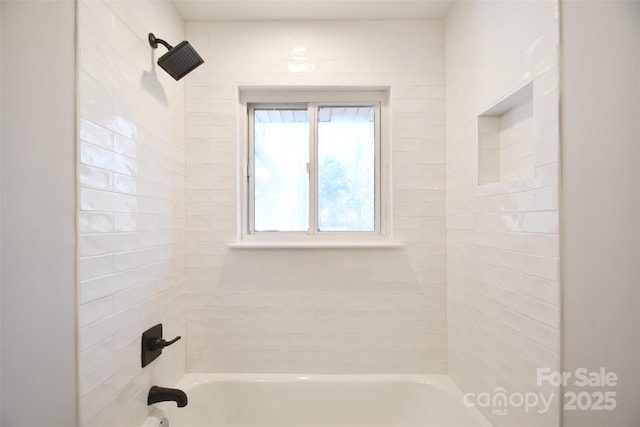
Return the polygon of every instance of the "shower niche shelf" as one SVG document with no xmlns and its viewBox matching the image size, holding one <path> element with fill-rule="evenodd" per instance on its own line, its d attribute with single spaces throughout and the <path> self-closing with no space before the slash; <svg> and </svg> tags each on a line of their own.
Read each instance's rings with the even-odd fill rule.
<svg viewBox="0 0 640 427">
<path fill-rule="evenodd" d="M 478 154 L 478 184 L 482 185 L 522 178 L 533 177 L 535 172 L 533 110 L 533 83 L 531 82 L 498 102 L 477 116 Z"/>
</svg>

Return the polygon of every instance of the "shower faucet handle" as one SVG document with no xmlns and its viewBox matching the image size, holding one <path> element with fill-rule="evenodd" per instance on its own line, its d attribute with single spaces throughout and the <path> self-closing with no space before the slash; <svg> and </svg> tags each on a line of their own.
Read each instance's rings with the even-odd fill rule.
<svg viewBox="0 0 640 427">
<path fill-rule="evenodd" d="M 167 341 L 161 338 L 157 338 L 157 337 L 149 341 L 149 350 L 153 351 L 162 349 L 173 344 L 182 338 L 180 337 L 182 336 L 178 336 L 173 339 L 169 341 Z"/>
<path fill-rule="evenodd" d="M 143 368 L 161 355 L 164 348 L 173 344 L 182 338 L 180 335 L 169 341 L 163 340 L 163 331 L 162 324 L 158 324 L 143 332 L 141 342 L 141 364 Z"/>
</svg>

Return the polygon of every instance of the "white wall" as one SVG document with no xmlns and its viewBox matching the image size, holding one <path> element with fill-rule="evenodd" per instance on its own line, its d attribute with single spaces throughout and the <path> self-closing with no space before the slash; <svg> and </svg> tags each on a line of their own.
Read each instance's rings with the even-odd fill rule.
<svg viewBox="0 0 640 427">
<path fill-rule="evenodd" d="M 74 3 L 70 1 L 1 1 L 2 71 L 1 99 L 2 121 L 2 178 L 2 239 L 2 296 L 1 413 L 3 426 L 52 426 L 67 427 L 76 425 L 76 361 L 75 246 L 75 51 L 74 43 L 75 19 Z"/>
<path fill-rule="evenodd" d="M 187 37 L 207 62 L 186 79 L 187 149 L 187 222 L 188 334 L 187 365 L 189 371 L 349 373 L 360 372 L 446 372 L 444 181 L 444 23 L 435 21 L 289 22 L 240 22 L 186 23 Z M 406 243 L 401 249 L 229 249 L 226 244 L 236 241 L 239 119 L 238 114 L 238 85 L 277 85 L 385 86 L 391 89 L 394 215 L 392 220 L 396 240 Z"/>
<path fill-rule="evenodd" d="M 2 258 L 2 249 L 0 243 L 0 420 L 2 420 L 2 372 L 2 307 L 2 276 L 1 272 Z M 2 141 L 2 102 L 0 98 L 0 189 L 1 187 L 1 169 L 2 161 L 1 163 Z M 0 86 L 1 88 L 2 76 L 2 33 L 0 30 Z M 1 220 L 2 216 L 1 201 L 1 195 L 0 198 L 0 231 L 1 229 Z M 0 5 L 0 24 L 2 21 L 2 8 Z"/>
<path fill-rule="evenodd" d="M 80 424 L 84 426 L 139 426 L 148 414 L 147 397 L 151 385 L 173 386 L 185 371 L 185 339 L 165 349 L 161 357 L 142 370 L 140 358 L 142 332 L 158 323 L 163 323 L 166 340 L 185 333 L 185 160 L 183 83 L 175 81 L 154 63 L 167 50 L 162 46 L 154 52 L 146 39 L 150 31 L 174 45 L 183 40 L 183 22 L 169 1 L 79 1 L 79 129 L 78 152 L 79 220 L 79 368 Z"/>
<path fill-rule="evenodd" d="M 446 181 L 449 374 L 465 392 L 497 394 L 502 387 L 508 398 L 515 393 L 544 393 L 544 397 L 558 396 L 558 388 L 536 386 L 536 369 L 540 367 L 557 370 L 559 366 L 560 314 L 558 259 L 558 22 L 555 1 L 494 1 L 490 2 L 458 2 L 446 19 L 447 130 Z M 527 155 L 526 170 L 494 183 L 478 185 L 478 141 L 477 116 L 533 80 L 533 161 Z M 483 413 L 497 426 L 559 425 L 559 408 L 557 400 L 544 414 L 511 405 L 504 407 L 482 406 Z"/>
<path fill-rule="evenodd" d="M 565 411 L 563 424 L 567 426 L 638 425 L 640 421 L 640 361 L 640 341 L 638 337 L 640 289 L 640 45 L 640 3 L 623 1 L 601 2 L 566 2 L 561 3 L 562 59 L 562 191 L 561 204 L 563 307 L 563 371 L 573 372 L 580 367 L 596 372 L 602 367 L 617 374 L 619 380 L 617 386 L 601 388 L 578 387 L 572 379 L 567 390 L 573 392 L 614 391 L 617 408 L 613 411 Z"/>
</svg>

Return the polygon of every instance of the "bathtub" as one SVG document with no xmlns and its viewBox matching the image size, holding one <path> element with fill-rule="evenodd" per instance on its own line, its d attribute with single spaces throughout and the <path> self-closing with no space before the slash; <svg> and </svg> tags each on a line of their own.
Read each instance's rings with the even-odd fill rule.
<svg viewBox="0 0 640 427">
<path fill-rule="evenodd" d="M 186 374 L 176 386 L 188 394 L 188 406 L 179 409 L 174 402 L 165 402 L 156 404 L 152 414 L 142 427 L 165 427 L 168 423 L 170 427 L 212 427 L 216 426 L 233 427 L 275 426 L 282 427 L 352 427 L 465 426 L 491 426 L 476 408 L 465 406 L 462 393 L 447 375 L 287 375 L 237 374 Z"/>
</svg>

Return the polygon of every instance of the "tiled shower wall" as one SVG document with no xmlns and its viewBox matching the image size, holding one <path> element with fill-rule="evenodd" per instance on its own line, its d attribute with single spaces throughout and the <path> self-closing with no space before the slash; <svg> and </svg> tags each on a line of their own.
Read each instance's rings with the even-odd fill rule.
<svg viewBox="0 0 640 427">
<path fill-rule="evenodd" d="M 140 334 L 158 322 L 164 323 L 164 337 L 185 336 L 185 177 L 184 88 L 155 66 L 154 59 L 164 52 L 163 46 L 153 53 L 147 41 L 147 34 L 151 32 L 175 44 L 183 39 L 183 21 L 169 2 L 149 1 L 79 1 L 79 76 L 79 136 L 78 161 L 79 197 L 79 373 L 80 423 L 84 426 L 120 426 L 141 425 L 148 412 L 146 400 L 150 385 L 172 386 L 184 374 L 185 360 L 184 340 L 166 349 L 161 357 L 143 370 L 140 361 Z"/>
<path fill-rule="evenodd" d="M 558 5 L 556 1 L 498 2 L 458 2 L 446 19 L 447 117 L 447 241 L 449 373 L 465 392 L 494 394 L 502 388 L 508 397 L 518 393 L 543 393 L 556 398 L 550 410 L 538 412 L 539 407 L 527 410 L 522 406 L 480 407 L 496 426 L 559 426 L 558 390 L 545 383 L 541 390 L 536 387 L 536 368 L 559 369 L 559 350 L 558 213 Z M 494 183 L 478 186 L 477 141 L 477 116 L 491 106 L 533 80 L 533 160 L 525 162 L 531 169 Z"/>
<path fill-rule="evenodd" d="M 230 372 L 329 373 L 446 372 L 444 154 L 444 25 L 437 21 L 367 22 L 240 22 L 186 23 L 186 36 L 206 61 L 185 80 L 187 133 L 187 370 L 191 371 Z M 406 244 L 399 249 L 231 249 L 226 245 L 237 240 L 239 128 L 238 87 L 242 85 L 283 86 L 381 86 L 390 88 L 393 201 L 393 225 L 396 240 Z"/>
</svg>

